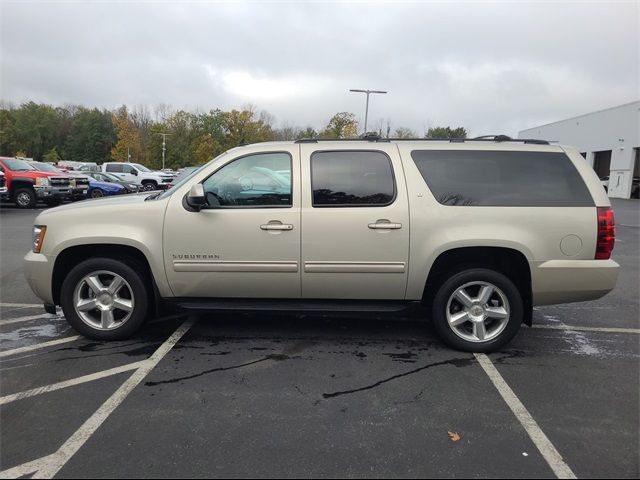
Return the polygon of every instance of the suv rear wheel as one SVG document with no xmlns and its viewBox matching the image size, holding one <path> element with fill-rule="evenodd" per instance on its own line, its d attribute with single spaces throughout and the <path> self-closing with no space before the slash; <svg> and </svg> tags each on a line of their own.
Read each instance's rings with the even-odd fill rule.
<svg viewBox="0 0 640 480">
<path fill-rule="evenodd" d="M 517 333 L 523 320 L 523 302 L 519 290 L 508 277 L 494 270 L 475 268 L 456 273 L 443 283 L 436 293 L 433 302 L 432 320 L 435 328 L 446 344 L 455 349 L 472 352 L 489 352 L 500 348 L 510 341 Z"/>
<path fill-rule="evenodd" d="M 145 191 L 150 191 L 157 190 L 158 187 L 156 182 L 151 181 L 146 181 L 142 183 L 144 192 Z"/>
<path fill-rule="evenodd" d="M 86 337 L 98 340 L 115 340 L 127 338 L 137 331 L 146 319 L 148 304 L 148 294 L 142 274 L 144 270 L 133 261 L 122 262 L 111 258 L 94 258 L 82 262 L 72 269 L 63 282 L 61 292 L 61 306 L 67 320 L 73 328 Z"/>
</svg>

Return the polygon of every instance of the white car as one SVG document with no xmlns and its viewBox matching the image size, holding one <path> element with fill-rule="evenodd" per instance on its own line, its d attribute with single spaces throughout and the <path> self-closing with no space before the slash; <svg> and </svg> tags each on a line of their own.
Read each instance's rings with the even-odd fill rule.
<svg viewBox="0 0 640 480">
<path fill-rule="evenodd" d="M 160 190 L 164 190 L 168 188 L 175 176 L 164 172 L 151 170 L 141 164 L 135 163 L 113 162 L 107 162 L 102 165 L 102 171 L 113 174 L 125 181 L 142 184 L 144 191 Z"/>
</svg>

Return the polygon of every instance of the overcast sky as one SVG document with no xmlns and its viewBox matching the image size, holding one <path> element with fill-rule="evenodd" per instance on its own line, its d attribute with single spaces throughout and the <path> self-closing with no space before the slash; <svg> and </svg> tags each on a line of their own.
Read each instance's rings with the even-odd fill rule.
<svg viewBox="0 0 640 480">
<path fill-rule="evenodd" d="M 16 104 L 30 100 L 60 105 L 68 103 L 102 107 L 167 104 L 191 110 L 229 109 L 251 104 L 274 115 L 276 123 L 321 128 L 335 111 L 351 111 L 364 121 L 364 95 L 347 92 L 351 88 L 389 90 L 387 95 L 371 96 L 369 127 L 389 118 L 393 127 L 406 126 L 422 134 L 429 125 L 465 126 L 471 134 L 517 133 L 521 129 L 640 99 L 640 57 L 639 2 L 537 2 L 533 3 L 429 2 L 393 3 L 351 2 L 106 2 L 1 1 L 0 98 Z"/>
</svg>

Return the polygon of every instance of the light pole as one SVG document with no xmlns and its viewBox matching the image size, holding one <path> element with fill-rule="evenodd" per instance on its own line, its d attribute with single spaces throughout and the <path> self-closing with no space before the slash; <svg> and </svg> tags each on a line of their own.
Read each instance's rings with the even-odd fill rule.
<svg viewBox="0 0 640 480">
<path fill-rule="evenodd" d="M 386 91 L 367 90 L 357 89 L 350 89 L 351 92 L 364 93 L 366 94 L 366 106 L 365 115 L 364 132 L 363 132 L 366 136 L 367 132 L 368 115 L 369 101 L 369 97 L 371 93 L 385 94 L 388 92 Z"/>
<path fill-rule="evenodd" d="M 153 132 L 160 135 L 162 135 L 163 140 L 162 147 L 162 170 L 166 169 L 165 168 L 165 162 L 166 142 L 166 137 L 172 135 L 171 133 L 159 132 Z"/>
</svg>

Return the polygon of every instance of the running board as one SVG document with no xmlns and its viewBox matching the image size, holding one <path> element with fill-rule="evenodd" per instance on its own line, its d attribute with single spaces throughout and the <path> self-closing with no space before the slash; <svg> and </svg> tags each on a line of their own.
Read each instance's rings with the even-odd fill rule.
<svg viewBox="0 0 640 480">
<path fill-rule="evenodd" d="M 222 310 L 243 311 L 286 311 L 317 312 L 377 312 L 384 313 L 404 311 L 414 306 L 417 302 L 387 301 L 362 301 L 319 300 L 245 299 L 221 299 L 217 300 L 207 299 L 197 300 L 199 299 L 172 299 L 168 302 L 185 310 L 208 311 Z"/>
</svg>

